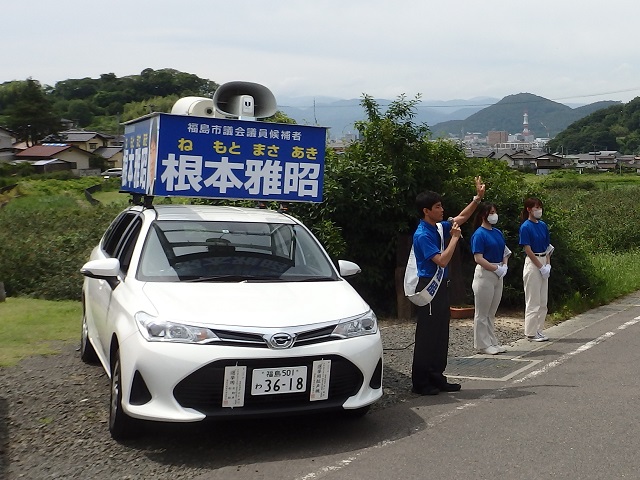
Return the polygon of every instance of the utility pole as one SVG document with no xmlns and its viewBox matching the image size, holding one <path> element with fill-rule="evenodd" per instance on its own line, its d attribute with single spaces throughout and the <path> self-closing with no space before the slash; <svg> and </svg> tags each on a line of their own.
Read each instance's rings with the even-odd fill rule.
<svg viewBox="0 0 640 480">
<path fill-rule="evenodd" d="M 539 123 L 543 126 L 543 129 L 544 127 L 547 134 L 547 138 L 551 139 L 550 138 L 550 135 L 549 130 L 546 125 L 542 122 Z"/>
</svg>

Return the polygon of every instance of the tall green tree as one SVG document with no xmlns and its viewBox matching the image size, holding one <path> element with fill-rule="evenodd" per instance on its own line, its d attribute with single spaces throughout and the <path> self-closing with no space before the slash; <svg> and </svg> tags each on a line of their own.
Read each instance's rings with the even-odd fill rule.
<svg viewBox="0 0 640 480">
<path fill-rule="evenodd" d="M 344 255 L 367 268 L 366 274 L 355 278 L 354 282 L 370 303 L 386 305 L 387 311 L 395 298 L 395 271 L 398 263 L 406 262 L 402 252 L 408 253 L 409 238 L 418 223 L 414 205 L 416 194 L 423 190 L 429 189 L 441 192 L 444 180 L 459 170 L 458 166 L 465 157 L 461 149 L 455 144 L 443 140 L 431 141 L 427 124 L 414 122 L 419 95 L 414 99 L 407 99 L 402 95 L 383 111 L 378 103 L 370 96 L 364 96 L 361 102 L 368 118 L 356 124 L 360 139 L 346 148 L 344 154 L 328 155 L 325 167 L 324 203 L 314 206 L 294 206 L 298 210 L 303 209 L 313 225 L 321 225 L 314 230 L 326 243 L 325 233 L 329 230 L 338 231 L 344 240 Z M 467 196 L 472 195 L 472 181 Z M 329 242 L 340 244 L 334 237 Z"/>
<path fill-rule="evenodd" d="M 371 97 L 365 96 L 361 101 L 368 118 L 357 124 L 360 139 L 349 146 L 342 155 L 328 150 L 325 163 L 323 204 L 293 204 L 293 211 L 303 217 L 334 257 L 347 258 L 358 262 L 364 273 L 350 280 L 368 302 L 379 312 L 406 318 L 410 311 L 402 290 L 402 280 L 413 233 L 419 221 L 414 198 L 423 190 L 433 190 L 443 195 L 446 216 L 455 216 L 468 204 L 475 192 L 473 177 L 480 175 L 488 186 L 486 199 L 497 204 L 503 219 L 501 226 L 515 253 L 517 247 L 518 217 L 525 190 L 523 175 L 510 169 L 505 163 L 492 159 L 467 158 L 459 145 L 444 139 L 432 140 L 428 125 L 414 121 L 419 98 L 407 99 L 402 95 L 384 111 Z M 461 243 L 458 258 L 451 268 L 452 278 L 463 296 L 470 290 L 474 264 L 467 241 Z M 515 284 L 505 292 L 505 303 L 520 301 L 522 283 L 516 278 Z M 470 238 L 474 227 L 468 222 L 463 226 L 464 238 Z"/>
<path fill-rule="evenodd" d="M 77 127 L 84 128 L 91 124 L 94 118 L 90 103 L 77 99 L 69 102 L 66 114 L 66 118 L 72 120 Z"/>
<path fill-rule="evenodd" d="M 7 127 L 16 132 L 20 141 L 24 141 L 28 146 L 32 146 L 47 135 L 58 132 L 61 127 L 59 119 L 54 113 L 52 103 L 46 96 L 39 82 L 29 79 L 16 85 L 14 92 L 15 96 L 10 106 L 5 110 Z"/>
</svg>

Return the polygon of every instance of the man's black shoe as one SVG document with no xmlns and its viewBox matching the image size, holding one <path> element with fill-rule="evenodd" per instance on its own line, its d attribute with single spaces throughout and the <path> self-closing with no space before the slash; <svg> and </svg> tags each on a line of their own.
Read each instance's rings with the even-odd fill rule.
<svg viewBox="0 0 640 480">
<path fill-rule="evenodd" d="M 441 389 L 438 388 L 433 386 L 426 386 L 428 387 L 424 387 L 418 388 L 414 387 L 412 388 L 412 392 L 417 394 L 420 395 L 437 395 L 439 394 Z"/>
<path fill-rule="evenodd" d="M 461 384 L 457 383 L 446 383 L 438 387 L 440 391 L 447 392 L 456 392 L 461 390 Z"/>
</svg>

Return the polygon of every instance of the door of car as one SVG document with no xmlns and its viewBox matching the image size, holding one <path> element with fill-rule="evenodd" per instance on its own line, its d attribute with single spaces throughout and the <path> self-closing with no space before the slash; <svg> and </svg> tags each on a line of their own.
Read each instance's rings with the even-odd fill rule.
<svg viewBox="0 0 640 480">
<path fill-rule="evenodd" d="M 102 251 L 106 258 L 117 258 L 120 263 L 119 277 L 123 281 L 127 276 L 133 250 L 141 229 L 143 221 L 140 212 L 127 212 L 115 220 L 105 235 L 102 245 Z M 90 292 L 93 316 L 93 322 L 96 328 L 96 333 L 102 352 L 106 358 L 111 338 L 112 328 L 109 324 L 109 311 L 111 307 L 114 291 L 118 289 L 119 285 L 114 288 L 105 280 L 93 280 L 94 284 Z"/>
</svg>

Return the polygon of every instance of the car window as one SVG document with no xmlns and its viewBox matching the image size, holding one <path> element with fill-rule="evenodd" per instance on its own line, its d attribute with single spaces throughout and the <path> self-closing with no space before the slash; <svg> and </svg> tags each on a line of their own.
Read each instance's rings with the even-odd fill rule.
<svg viewBox="0 0 640 480">
<path fill-rule="evenodd" d="M 125 233 L 135 218 L 137 217 L 138 213 L 126 211 L 120 214 L 110 225 L 105 233 L 102 244 L 102 248 L 107 255 L 111 257 L 115 257 L 118 246 L 121 242 Z"/>
<path fill-rule="evenodd" d="M 118 249 L 116 251 L 116 257 L 120 262 L 120 267 L 123 273 L 127 273 L 130 265 L 133 252 L 135 245 L 140 233 L 143 221 L 140 216 L 136 216 L 130 224 L 123 236 L 123 241 L 119 243 Z"/>
<path fill-rule="evenodd" d="M 338 279 L 328 258 L 315 239 L 300 225 L 241 222 L 170 221 L 157 221 L 152 224 L 144 245 L 138 272 L 138 279 L 149 281 L 230 280 L 291 281 L 334 280 Z"/>
</svg>

